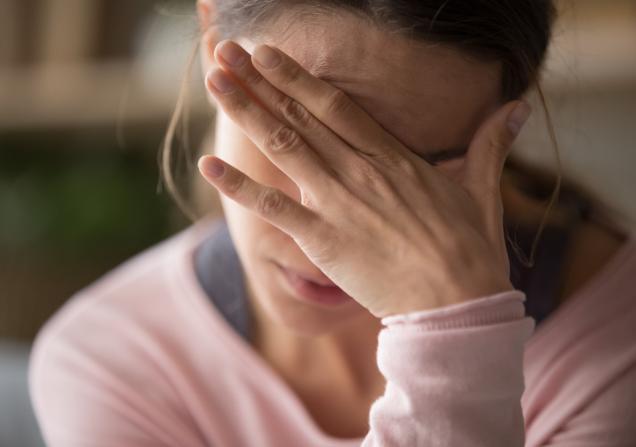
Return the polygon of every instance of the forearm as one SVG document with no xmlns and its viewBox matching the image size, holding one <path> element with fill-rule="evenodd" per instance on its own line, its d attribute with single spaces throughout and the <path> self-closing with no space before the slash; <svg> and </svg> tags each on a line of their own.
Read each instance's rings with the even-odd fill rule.
<svg viewBox="0 0 636 447">
<path fill-rule="evenodd" d="M 508 291 L 460 304 L 429 311 L 415 312 L 387 317 L 382 320 L 385 327 L 380 333 L 377 359 L 380 370 L 387 380 L 386 393 L 373 404 L 370 414 L 370 431 L 363 443 L 363 447 L 378 446 L 524 446 L 524 425 L 520 401 L 524 389 L 523 370 L 523 345 L 534 329 L 534 320 L 524 316 L 523 293 L 519 291 Z"/>
</svg>

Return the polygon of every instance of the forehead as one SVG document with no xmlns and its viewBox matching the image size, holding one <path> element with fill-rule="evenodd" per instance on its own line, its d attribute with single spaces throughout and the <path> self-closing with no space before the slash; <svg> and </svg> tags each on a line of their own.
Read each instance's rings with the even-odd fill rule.
<svg viewBox="0 0 636 447">
<path fill-rule="evenodd" d="M 342 11 L 339 15 L 324 14 L 290 14 L 282 16 L 274 23 L 272 28 L 285 30 L 261 41 L 276 46 L 296 60 L 312 74 L 343 90 L 387 130 L 410 148 L 419 152 L 466 146 L 482 120 L 500 104 L 501 69 L 499 63 L 479 60 L 471 57 L 457 49 L 445 45 L 410 39 L 403 35 L 380 28 L 359 17 Z"/>
</svg>

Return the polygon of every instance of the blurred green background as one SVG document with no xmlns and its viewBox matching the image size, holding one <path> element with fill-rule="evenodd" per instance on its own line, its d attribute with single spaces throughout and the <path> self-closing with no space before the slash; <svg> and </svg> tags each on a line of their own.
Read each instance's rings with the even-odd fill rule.
<svg viewBox="0 0 636 447">
<path fill-rule="evenodd" d="M 106 0 L 0 0 L 0 339 L 30 342 L 41 326 L 71 295 L 128 258 L 186 227 L 190 222 L 175 205 L 161 181 L 158 156 L 189 56 L 198 35 L 194 1 Z M 194 142 L 212 118 L 204 105 L 204 93 L 196 88 L 200 77 L 195 66 L 189 105 Z M 193 167 L 193 155 L 175 146 L 173 162 L 178 171 Z M 186 179 L 180 185 L 186 195 L 197 182 Z"/>
<path fill-rule="evenodd" d="M 158 179 L 155 153 L 156 145 L 150 143 L 121 150 L 108 133 L 94 141 L 74 135 L 51 135 L 47 134 L 7 135 L 0 137 L 0 247 L 0 281 L 4 306 L 0 314 L 0 336 L 31 339 L 45 319 L 72 293 L 124 259 L 166 237 L 183 225 L 166 194 L 156 194 Z"/>
</svg>

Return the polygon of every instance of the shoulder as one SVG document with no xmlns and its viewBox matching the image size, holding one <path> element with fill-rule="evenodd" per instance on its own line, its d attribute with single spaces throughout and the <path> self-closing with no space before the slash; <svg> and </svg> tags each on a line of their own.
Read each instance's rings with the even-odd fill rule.
<svg viewBox="0 0 636 447">
<path fill-rule="evenodd" d="M 636 363 L 631 363 L 630 367 L 616 368 L 615 375 L 611 384 L 597 389 L 594 397 L 582 408 L 571 417 L 566 420 L 550 438 L 554 445 L 569 445 L 576 444 L 584 439 L 587 443 L 597 442 L 593 445 L 616 446 L 626 445 L 624 442 L 636 440 L 636 425 L 633 418 L 636 413 L 636 371 Z"/>
<path fill-rule="evenodd" d="M 166 298 L 175 292 L 173 284 L 180 269 L 189 268 L 192 252 L 198 243 L 217 228 L 218 220 L 209 218 L 200 220 L 124 261 L 93 282 L 74 293 L 67 301 L 46 323 L 40 330 L 36 338 L 36 347 L 49 339 L 84 334 L 85 328 L 94 331 L 97 320 L 108 320 L 109 325 L 122 322 L 127 319 L 135 319 L 134 324 L 138 324 L 164 309 Z"/>
<path fill-rule="evenodd" d="M 73 295 L 46 323 L 36 335 L 29 361 L 29 387 L 34 409 L 47 440 L 66 438 L 71 446 L 77 436 L 105 436 L 117 443 L 127 442 L 126 436 L 158 442 L 161 437 L 168 436 L 164 412 L 174 411 L 180 404 L 167 370 L 176 362 L 168 353 L 178 350 L 178 333 L 171 323 L 176 316 L 174 305 L 176 264 L 183 261 L 193 246 L 207 232 L 202 223 L 196 223 L 125 261 Z"/>
<path fill-rule="evenodd" d="M 160 310 L 170 292 L 170 286 L 174 270 L 187 249 L 187 240 L 192 237 L 194 227 L 191 226 L 181 231 L 129 258 L 94 281 L 76 292 L 51 316 L 37 334 L 34 344 L 34 353 L 40 354 L 42 346 L 69 340 L 86 341 L 91 334 L 97 334 L 104 325 L 108 326 L 112 335 L 120 335 L 112 328 L 121 328 L 126 325 L 143 323 L 153 311 Z"/>
<path fill-rule="evenodd" d="M 598 273 L 579 290 L 576 299 L 567 302 L 541 326 L 526 348 L 525 367 L 526 391 L 523 397 L 525 413 L 529 421 L 529 445 L 540 445 L 549 438 L 556 445 L 567 445 L 575 440 L 584 440 L 610 446 L 621 445 L 620 441 L 636 434 L 632 415 L 636 413 L 636 402 L 633 398 L 636 388 L 636 352 L 633 335 L 636 324 L 636 290 L 633 286 L 633 279 L 636 272 L 636 239 L 631 232 L 626 241 Z"/>
</svg>

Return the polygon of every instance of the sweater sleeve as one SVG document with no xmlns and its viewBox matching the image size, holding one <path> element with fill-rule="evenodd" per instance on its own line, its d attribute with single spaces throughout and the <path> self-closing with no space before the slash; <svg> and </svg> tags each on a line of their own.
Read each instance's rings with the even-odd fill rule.
<svg viewBox="0 0 636 447">
<path fill-rule="evenodd" d="M 512 290 L 437 309 L 390 316 L 382 319 L 383 328 L 379 335 L 377 361 L 379 369 L 386 379 L 385 393 L 373 403 L 370 412 L 370 431 L 362 442 L 362 447 L 383 446 L 465 446 L 484 447 L 524 445 L 524 423 L 521 405 L 521 397 L 524 390 L 523 363 L 524 344 L 534 330 L 535 322 L 531 317 L 524 317 L 525 294 L 518 290 Z"/>
</svg>

